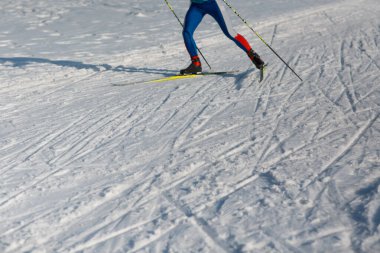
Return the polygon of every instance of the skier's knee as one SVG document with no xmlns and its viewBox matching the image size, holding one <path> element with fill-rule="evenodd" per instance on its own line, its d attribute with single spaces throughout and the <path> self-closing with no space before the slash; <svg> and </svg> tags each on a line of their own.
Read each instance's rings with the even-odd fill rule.
<svg viewBox="0 0 380 253">
<path fill-rule="evenodd" d="M 191 33 L 186 29 L 184 29 L 182 33 L 183 37 L 186 38 L 190 38 L 191 37 Z"/>
<path fill-rule="evenodd" d="M 235 39 L 231 34 L 227 33 L 225 33 L 226 37 L 231 40 L 234 41 L 235 41 Z"/>
</svg>

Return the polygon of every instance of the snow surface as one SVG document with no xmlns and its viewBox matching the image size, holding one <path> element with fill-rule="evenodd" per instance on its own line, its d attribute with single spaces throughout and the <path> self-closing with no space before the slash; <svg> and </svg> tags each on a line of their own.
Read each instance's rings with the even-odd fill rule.
<svg viewBox="0 0 380 253">
<path fill-rule="evenodd" d="M 143 80 L 173 74 L 189 63 L 182 41 L 180 26 L 162 1 L 134 0 L 69 0 L 1 0 L 0 8 L 0 252 L 376 252 L 380 252 L 380 90 L 380 6 L 378 0 L 286 0 L 230 1 L 255 28 L 303 78 L 302 83 L 231 13 L 235 25 L 270 65 L 265 81 L 258 84 L 258 74 L 244 54 L 222 34 L 211 18 L 206 18 L 196 35 L 200 47 L 215 70 L 241 70 L 236 74 L 223 77 L 213 76 L 162 83 L 121 87 L 112 87 L 111 82 Z M 189 0 L 171 1 L 181 18 L 185 14 Z"/>
</svg>

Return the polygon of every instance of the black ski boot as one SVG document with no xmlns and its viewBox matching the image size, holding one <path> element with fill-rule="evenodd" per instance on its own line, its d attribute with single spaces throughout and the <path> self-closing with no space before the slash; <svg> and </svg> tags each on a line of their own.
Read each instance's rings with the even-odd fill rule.
<svg viewBox="0 0 380 253">
<path fill-rule="evenodd" d="M 180 70 L 180 74 L 183 75 L 195 74 L 200 73 L 202 72 L 202 68 L 200 60 L 198 56 L 193 56 L 191 60 L 192 60 L 192 63 L 185 69 Z"/>
<path fill-rule="evenodd" d="M 257 53 L 252 49 L 247 53 L 249 57 L 253 63 L 256 67 L 256 68 L 261 70 L 265 65 L 264 61 L 263 61 Z"/>
</svg>

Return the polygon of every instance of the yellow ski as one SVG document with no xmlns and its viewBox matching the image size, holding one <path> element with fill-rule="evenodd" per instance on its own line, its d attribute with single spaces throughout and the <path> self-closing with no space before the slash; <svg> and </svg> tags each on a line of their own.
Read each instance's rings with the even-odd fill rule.
<svg viewBox="0 0 380 253">
<path fill-rule="evenodd" d="M 223 75 L 232 74 L 238 72 L 238 70 L 234 71 L 230 71 L 212 72 L 204 72 L 195 74 L 191 74 L 183 75 L 178 74 L 166 77 L 159 78 L 148 80 L 138 81 L 128 82 L 112 83 L 113 86 L 128 86 L 140 84 L 160 83 L 162 82 L 173 81 L 181 79 L 185 79 L 196 78 L 204 76 L 215 75 Z"/>
</svg>

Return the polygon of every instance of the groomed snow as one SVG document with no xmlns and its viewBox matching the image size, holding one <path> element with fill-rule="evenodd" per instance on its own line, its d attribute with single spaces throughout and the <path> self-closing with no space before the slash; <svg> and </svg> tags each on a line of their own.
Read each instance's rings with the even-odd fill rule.
<svg viewBox="0 0 380 253">
<path fill-rule="evenodd" d="M 196 34 L 198 43 L 214 70 L 239 70 L 238 74 L 205 77 L 155 84 L 115 87 L 110 83 L 139 81 L 173 74 L 189 63 L 181 36 L 181 28 L 163 1 L 139 0 L 68 0 L 2 0 L 0 8 L 0 252 L 68 252 L 363 252 L 380 253 L 380 6 L 377 0 L 338 0 L 230 1 L 253 26 L 304 79 L 301 83 L 231 11 L 231 16 L 238 31 L 246 36 L 269 65 L 266 79 L 259 84 L 257 72 L 244 54 L 222 34 L 211 18 L 206 18 Z M 185 14 L 189 0 L 171 0 L 180 18 Z"/>
</svg>

